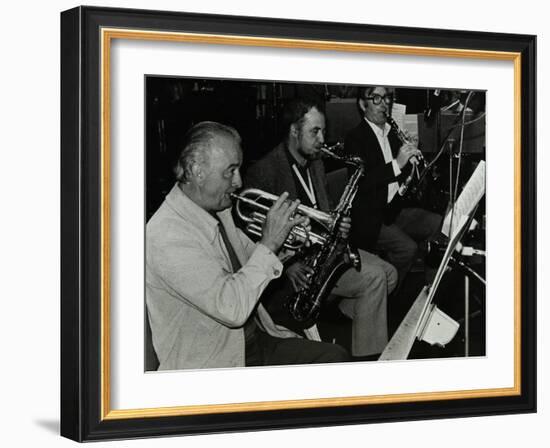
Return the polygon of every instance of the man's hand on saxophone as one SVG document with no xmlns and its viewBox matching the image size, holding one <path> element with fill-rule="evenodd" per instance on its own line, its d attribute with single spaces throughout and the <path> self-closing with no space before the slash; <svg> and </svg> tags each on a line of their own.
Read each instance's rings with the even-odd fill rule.
<svg viewBox="0 0 550 448">
<path fill-rule="evenodd" d="M 348 239 L 351 228 L 351 217 L 344 216 L 341 220 L 339 224 L 339 228 L 338 229 L 341 236 L 343 238 Z"/>
<path fill-rule="evenodd" d="M 314 274 L 314 270 L 310 267 L 299 261 L 297 261 L 289 265 L 284 271 L 295 291 L 308 287 L 312 279 L 312 275 Z M 348 238 L 351 228 L 351 217 L 343 217 L 338 226 L 338 230 L 342 238 Z"/>
<path fill-rule="evenodd" d="M 308 287 L 314 273 L 314 270 L 300 261 L 296 261 L 288 266 L 284 271 L 285 274 L 291 283 L 294 290 L 295 291 Z"/>
</svg>

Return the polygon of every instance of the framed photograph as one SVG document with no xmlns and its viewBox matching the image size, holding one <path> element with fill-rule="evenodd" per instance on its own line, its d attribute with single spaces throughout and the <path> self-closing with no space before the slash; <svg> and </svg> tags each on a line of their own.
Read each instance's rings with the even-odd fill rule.
<svg viewBox="0 0 550 448">
<path fill-rule="evenodd" d="M 79 7 L 61 13 L 61 112 L 62 224 L 61 435 L 80 441 L 536 412 L 536 118 L 535 36 L 88 7 Z M 398 238 L 412 246 L 407 259 L 392 245 Z"/>
</svg>

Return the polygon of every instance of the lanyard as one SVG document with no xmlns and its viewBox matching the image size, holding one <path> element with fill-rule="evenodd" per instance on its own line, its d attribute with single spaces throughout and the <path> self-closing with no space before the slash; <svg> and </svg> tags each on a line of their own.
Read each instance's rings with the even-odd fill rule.
<svg viewBox="0 0 550 448">
<path fill-rule="evenodd" d="M 317 204 L 310 174 L 309 168 L 306 169 L 307 175 L 308 185 L 306 185 L 305 181 L 302 176 L 295 163 L 292 167 L 306 194 L 308 198 L 313 205 L 314 208 L 317 208 Z"/>
</svg>

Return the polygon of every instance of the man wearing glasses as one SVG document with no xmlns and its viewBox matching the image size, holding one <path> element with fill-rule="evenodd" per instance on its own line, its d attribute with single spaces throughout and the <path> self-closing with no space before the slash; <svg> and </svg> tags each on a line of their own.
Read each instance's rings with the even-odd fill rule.
<svg viewBox="0 0 550 448">
<path fill-rule="evenodd" d="M 439 215 L 420 208 L 403 208 L 398 193 L 399 187 L 421 155 L 415 143 L 403 143 L 389 125 L 387 119 L 391 114 L 393 99 L 393 90 L 382 86 L 370 86 L 360 88 L 358 94 L 358 105 L 362 118 L 361 122 L 346 135 L 345 149 L 348 154 L 361 157 L 365 162 L 366 172 L 353 205 L 351 239 L 356 246 L 368 251 L 378 251 L 383 253 L 389 262 L 398 269 L 400 286 L 413 263 L 419 243 L 428 239 L 438 231 L 441 219 Z"/>
</svg>

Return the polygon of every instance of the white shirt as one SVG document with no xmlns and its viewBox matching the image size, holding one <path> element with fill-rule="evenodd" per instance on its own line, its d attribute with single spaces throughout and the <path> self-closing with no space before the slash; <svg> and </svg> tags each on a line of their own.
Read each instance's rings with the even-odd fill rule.
<svg viewBox="0 0 550 448">
<path fill-rule="evenodd" d="M 245 366 L 245 347 L 244 332 L 242 327 L 257 305 L 260 295 L 271 280 L 280 276 L 283 267 L 277 256 L 262 244 L 255 244 L 234 225 L 230 208 L 217 214 L 225 229 L 228 237 L 242 266 L 238 272 L 233 273 L 231 261 L 220 233 L 218 220 L 194 203 L 180 190 L 176 184 L 146 226 L 146 299 L 152 332 L 153 342 L 160 364 L 159 370 L 171 370 L 193 368 L 211 368 Z M 297 337 L 294 333 L 275 325 L 261 304 L 257 308 L 259 320 L 267 333 L 278 337 Z"/>
<path fill-rule="evenodd" d="M 383 156 L 386 164 L 391 162 L 393 167 L 394 173 L 396 177 L 400 175 L 401 171 L 396 161 L 393 157 L 388 137 L 388 135 L 391 130 L 391 126 L 386 122 L 383 130 L 377 125 L 365 118 L 365 120 L 369 125 L 373 131 L 377 139 L 382 150 Z M 398 182 L 394 181 L 388 185 L 388 192 L 387 203 L 391 202 L 393 198 L 398 191 L 399 187 Z"/>
</svg>

